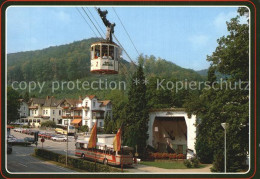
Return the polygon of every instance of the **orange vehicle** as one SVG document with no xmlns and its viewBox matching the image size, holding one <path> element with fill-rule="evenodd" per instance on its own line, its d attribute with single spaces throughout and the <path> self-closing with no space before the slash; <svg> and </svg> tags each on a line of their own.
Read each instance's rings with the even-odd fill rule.
<svg viewBox="0 0 260 179">
<path fill-rule="evenodd" d="M 133 148 L 126 146 L 122 146 L 122 147 L 121 151 L 115 152 L 113 149 L 113 145 L 109 145 L 102 143 L 97 143 L 96 148 L 87 148 L 88 144 L 88 141 L 82 140 L 77 140 L 76 144 L 74 145 L 76 146 L 75 155 L 81 157 L 81 158 L 99 162 L 105 164 L 114 165 L 114 166 L 123 164 L 124 165 L 132 165 L 133 163 L 133 156 L 132 151 L 133 153 Z"/>
</svg>

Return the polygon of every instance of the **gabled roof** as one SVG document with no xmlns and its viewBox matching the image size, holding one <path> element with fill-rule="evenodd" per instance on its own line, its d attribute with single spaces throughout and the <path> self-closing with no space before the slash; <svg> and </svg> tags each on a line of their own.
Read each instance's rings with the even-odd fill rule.
<svg viewBox="0 0 260 179">
<path fill-rule="evenodd" d="M 28 102 L 27 102 L 23 99 L 19 99 L 17 100 L 21 103 L 26 103 L 28 106 Z"/>
<path fill-rule="evenodd" d="M 101 102 L 100 106 L 104 106 L 108 105 L 111 101 L 109 100 L 101 100 L 103 101 L 98 101 L 100 104 Z"/>
<path fill-rule="evenodd" d="M 35 104 L 44 105 L 45 101 L 45 99 L 39 98 L 31 98 L 29 102 L 30 102 L 31 105 L 31 103 Z"/>
<path fill-rule="evenodd" d="M 66 97 L 65 101 L 66 101 L 71 105 L 75 106 L 80 103 L 82 103 L 82 100 L 76 99 L 67 99 Z"/>
<path fill-rule="evenodd" d="M 93 98 L 97 98 L 96 95 L 86 95 L 86 97 L 88 97 L 91 101 Z"/>
<path fill-rule="evenodd" d="M 52 96 L 52 97 L 47 96 L 44 104 L 43 107 L 55 107 L 59 105 L 62 100 L 56 99 L 56 98 Z"/>
</svg>

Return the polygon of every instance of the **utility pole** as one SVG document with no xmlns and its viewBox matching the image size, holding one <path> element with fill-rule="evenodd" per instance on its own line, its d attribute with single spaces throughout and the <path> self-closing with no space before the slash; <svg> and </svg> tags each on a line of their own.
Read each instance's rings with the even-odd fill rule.
<svg viewBox="0 0 260 179">
<path fill-rule="evenodd" d="M 228 123 L 221 123 L 221 125 L 224 129 L 224 136 L 225 134 L 224 141 L 224 151 L 225 149 L 224 154 L 224 172 L 226 173 L 227 168 L 227 164 L 226 159 L 227 158 L 226 155 L 226 131 L 228 127 Z"/>
<path fill-rule="evenodd" d="M 68 159 L 68 126 L 69 128 L 68 124 L 69 118 L 70 113 L 66 113 L 67 117 L 67 134 L 66 147 L 66 165 L 67 167 Z"/>
</svg>

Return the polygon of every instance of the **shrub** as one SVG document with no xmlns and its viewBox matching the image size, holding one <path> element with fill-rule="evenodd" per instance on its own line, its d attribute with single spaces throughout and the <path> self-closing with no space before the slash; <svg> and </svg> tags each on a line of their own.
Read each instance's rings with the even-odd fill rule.
<svg viewBox="0 0 260 179">
<path fill-rule="evenodd" d="M 192 166 L 192 164 L 190 160 L 185 160 L 183 161 L 184 165 L 188 168 L 191 168 Z"/>
<path fill-rule="evenodd" d="M 185 159 L 185 156 L 182 154 L 178 154 L 177 157 L 177 159 Z"/>
<path fill-rule="evenodd" d="M 169 157 L 169 159 L 177 159 L 177 154 L 173 153 L 175 154 L 170 154 Z"/>
<path fill-rule="evenodd" d="M 110 166 L 97 163 L 96 164 L 96 168 L 94 162 L 89 162 L 91 161 L 84 160 L 77 158 L 68 157 L 68 166 L 69 166 L 80 169 L 85 170 L 89 172 L 120 172 L 120 170 L 116 168 L 114 168 Z M 37 148 L 36 150 L 35 148 L 35 155 L 44 158 L 57 162 L 64 164 L 66 161 L 66 156 L 61 154 L 54 153 L 54 152 L 43 149 L 41 149 Z"/>
<path fill-rule="evenodd" d="M 169 154 L 167 153 L 162 153 L 161 155 L 162 159 L 169 159 Z"/>
<path fill-rule="evenodd" d="M 23 125 L 22 128 L 30 128 L 30 126 L 28 125 Z"/>
<path fill-rule="evenodd" d="M 196 157 L 192 157 L 194 158 L 191 158 L 191 162 L 193 167 L 196 168 L 200 167 L 199 166 L 199 161 Z"/>
<path fill-rule="evenodd" d="M 46 121 L 41 123 L 41 127 L 48 127 L 55 128 L 56 127 L 56 123 L 53 121 Z"/>
<path fill-rule="evenodd" d="M 222 153 L 218 153 L 214 155 L 214 159 L 213 166 L 211 169 L 212 172 L 223 172 L 224 170 L 224 158 Z"/>
<path fill-rule="evenodd" d="M 188 160 L 184 160 L 183 162 L 184 164 L 187 168 L 193 168 L 191 167 L 195 168 L 199 168 L 199 160 L 195 157 L 192 158 Z"/>
<path fill-rule="evenodd" d="M 80 132 L 88 132 L 89 128 L 87 125 L 82 125 L 84 126 L 80 126 L 79 129 Z"/>
</svg>

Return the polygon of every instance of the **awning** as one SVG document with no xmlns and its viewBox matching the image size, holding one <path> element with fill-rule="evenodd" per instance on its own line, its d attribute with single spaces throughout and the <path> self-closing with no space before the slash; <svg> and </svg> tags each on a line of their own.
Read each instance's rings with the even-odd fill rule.
<svg viewBox="0 0 260 179">
<path fill-rule="evenodd" d="M 83 120 L 81 119 L 75 119 L 70 123 L 73 124 L 78 124 Z"/>
</svg>

